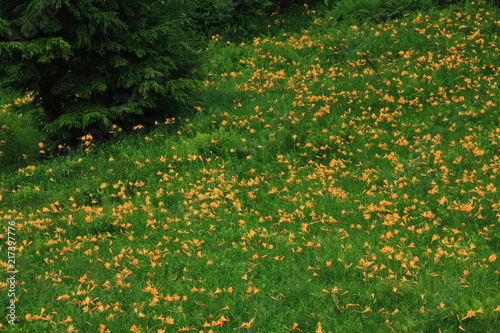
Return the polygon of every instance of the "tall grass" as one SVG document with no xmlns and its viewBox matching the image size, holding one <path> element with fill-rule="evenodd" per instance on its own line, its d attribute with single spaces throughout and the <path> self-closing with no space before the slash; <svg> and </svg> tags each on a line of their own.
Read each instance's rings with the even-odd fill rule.
<svg viewBox="0 0 500 333">
<path fill-rule="evenodd" d="M 27 165 L 28 160 L 36 161 L 39 156 L 38 143 L 43 139 L 42 134 L 37 131 L 32 124 L 29 119 L 25 119 L 22 115 L 19 115 L 12 111 L 12 107 L 18 104 L 24 103 L 25 97 L 18 93 L 10 91 L 4 91 L 0 96 L 0 173 L 10 173 L 16 171 L 19 166 Z"/>
</svg>

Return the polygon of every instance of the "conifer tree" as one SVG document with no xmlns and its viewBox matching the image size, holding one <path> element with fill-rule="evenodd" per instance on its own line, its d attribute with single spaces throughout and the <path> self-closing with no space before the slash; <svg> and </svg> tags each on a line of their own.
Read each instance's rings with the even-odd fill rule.
<svg viewBox="0 0 500 333">
<path fill-rule="evenodd" d="M 167 100 L 183 101 L 187 98 L 190 91 L 198 87 L 198 82 L 192 72 L 198 57 L 191 44 L 193 38 L 188 21 L 189 1 L 173 0 L 0 0 L 0 74 L 7 87 L 33 95 L 33 100 L 28 107 L 44 132 L 50 134 L 52 138 L 67 134 L 78 135 L 84 129 L 99 124 L 107 126 L 128 114 L 139 115 L 160 107 Z"/>
</svg>

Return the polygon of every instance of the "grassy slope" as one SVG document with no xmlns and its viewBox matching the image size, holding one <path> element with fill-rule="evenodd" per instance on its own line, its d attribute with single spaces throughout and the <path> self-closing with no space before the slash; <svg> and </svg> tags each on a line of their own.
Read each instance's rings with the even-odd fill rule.
<svg viewBox="0 0 500 333">
<path fill-rule="evenodd" d="M 376 27 L 354 26 L 337 31 L 327 16 L 317 19 L 312 27 L 301 34 L 255 39 L 252 45 L 213 45 L 205 101 L 197 115 L 96 149 L 91 154 L 76 154 L 25 167 L 13 175 L 3 176 L 0 200 L 2 220 L 17 221 L 18 325 L 8 331 L 151 332 L 186 330 L 224 332 L 239 328 L 257 332 L 282 332 L 299 329 L 305 332 L 439 332 L 493 332 L 500 317 L 500 289 L 498 263 L 500 202 L 497 188 L 500 169 L 499 146 L 498 38 L 499 15 L 474 4 L 468 8 L 414 15 Z"/>
</svg>

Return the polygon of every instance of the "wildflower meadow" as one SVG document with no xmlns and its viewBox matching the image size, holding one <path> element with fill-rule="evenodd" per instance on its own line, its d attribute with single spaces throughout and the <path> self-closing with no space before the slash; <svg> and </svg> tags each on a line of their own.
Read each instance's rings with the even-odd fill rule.
<svg viewBox="0 0 500 333">
<path fill-rule="evenodd" d="M 500 66 L 500 12 L 482 0 L 440 10 L 413 12 L 385 23 L 357 24 L 336 22 L 330 13 L 305 8 L 312 22 L 308 29 L 264 35 L 239 44 L 214 34 L 205 51 L 209 57 L 200 103 L 180 116 L 169 118 L 149 127 L 138 124 L 128 136 L 114 126 L 115 139 L 96 146 L 91 135 L 82 138 L 82 147 L 47 159 L 49 151 L 31 128 L 21 126 L 23 119 L 8 110 L 30 96 L 3 97 L 0 118 L 0 164 L 0 205 L 1 229 L 0 262 L 6 278 L 14 275 L 15 283 L 0 281 L 2 305 L 0 331 L 12 332 L 318 332 L 496 332 L 500 321 L 500 154 L 500 92 L 498 87 Z M 15 325 L 9 323 L 10 300 L 15 299 Z M 285 24 L 277 15 L 275 26 Z"/>
</svg>

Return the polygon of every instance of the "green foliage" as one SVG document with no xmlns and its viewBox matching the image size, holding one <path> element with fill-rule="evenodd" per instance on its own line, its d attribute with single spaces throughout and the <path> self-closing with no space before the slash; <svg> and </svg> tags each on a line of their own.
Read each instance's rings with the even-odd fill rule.
<svg viewBox="0 0 500 333">
<path fill-rule="evenodd" d="M 353 0 L 339 0 L 334 3 L 331 15 L 340 21 L 346 21 L 354 24 L 358 24 L 366 22 L 380 23 L 401 17 L 406 13 L 418 10 L 427 10 L 434 7 L 441 8 L 454 4 L 462 3 L 464 1 L 448 0 Z"/>
<path fill-rule="evenodd" d="M 27 163 L 31 163 L 33 157 L 40 156 L 38 144 L 42 138 L 42 134 L 34 127 L 29 118 L 14 114 L 10 110 L 11 106 L 23 102 L 18 93 L 5 91 L 0 98 L 0 171 L 11 172 L 16 170 Z"/>
<path fill-rule="evenodd" d="M 241 1 L 225 0 L 204 0 L 196 2 L 198 3 L 200 14 L 199 19 L 203 21 L 206 27 L 218 25 L 222 25 L 235 22 L 235 20 L 245 18 L 245 16 L 254 15 L 262 16 L 268 12 L 273 5 L 273 2 L 268 0 L 245 0 Z"/>
<path fill-rule="evenodd" d="M 0 174 L 0 212 L 5 220 L 15 220 L 18 248 L 18 325 L 0 327 L 7 332 L 129 332 L 190 331 L 239 332 L 496 332 L 500 318 L 500 283 L 498 279 L 499 217 L 498 191 L 500 130 L 498 126 L 498 41 L 494 33 L 500 15 L 489 7 L 473 6 L 417 13 L 393 22 L 340 29 L 336 21 L 320 18 L 306 31 L 259 38 L 245 45 L 211 43 L 206 69 L 210 74 L 195 116 L 178 117 L 152 129 L 140 128 L 115 143 L 109 141 L 88 155 L 80 151 L 28 166 L 13 174 Z"/>
<path fill-rule="evenodd" d="M 58 332 L 54 330 L 54 325 L 48 322 L 42 321 L 33 322 L 29 322 L 25 320 L 21 322 L 17 322 L 14 324 L 6 324 L 8 328 L 8 332 L 15 333 L 22 333 L 43 332 Z"/>
<path fill-rule="evenodd" d="M 33 101 L 24 105 L 18 112 L 31 112 L 42 130 L 50 135 L 52 139 L 85 134 L 82 129 L 91 129 L 100 124 L 107 128 L 112 122 L 143 114 L 170 101 L 186 101 L 199 85 L 193 70 L 199 58 L 193 48 L 195 39 L 189 26 L 190 22 L 184 11 L 190 9 L 180 1 L 103 1 L 89 0 L 74 2 L 41 1 L 1 1 L 1 13 L 0 72 L 7 80 L 5 85 L 19 91 L 33 94 Z"/>
<path fill-rule="evenodd" d="M 233 147 L 238 144 L 238 138 L 236 133 L 231 133 L 222 127 L 215 131 L 208 133 L 203 133 L 197 132 L 194 137 L 186 140 L 180 140 L 184 144 L 184 148 L 187 152 L 199 154 L 203 156 L 220 155 L 226 155 L 229 151 L 229 147 Z"/>
<path fill-rule="evenodd" d="M 322 4 L 322 1 L 314 0 L 309 1 L 299 0 L 198 0 L 193 2 L 195 9 L 192 16 L 201 33 L 209 37 L 213 35 L 222 35 L 225 39 L 242 41 L 245 38 L 252 38 L 257 35 L 262 34 L 267 34 L 276 20 L 281 20 L 286 16 L 287 21 L 293 21 L 295 27 L 308 20 L 304 15 L 298 15 L 298 20 L 293 17 L 295 12 L 300 12 L 304 4 Z M 282 23 L 288 23 L 283 20 Z"/>
</svg>

